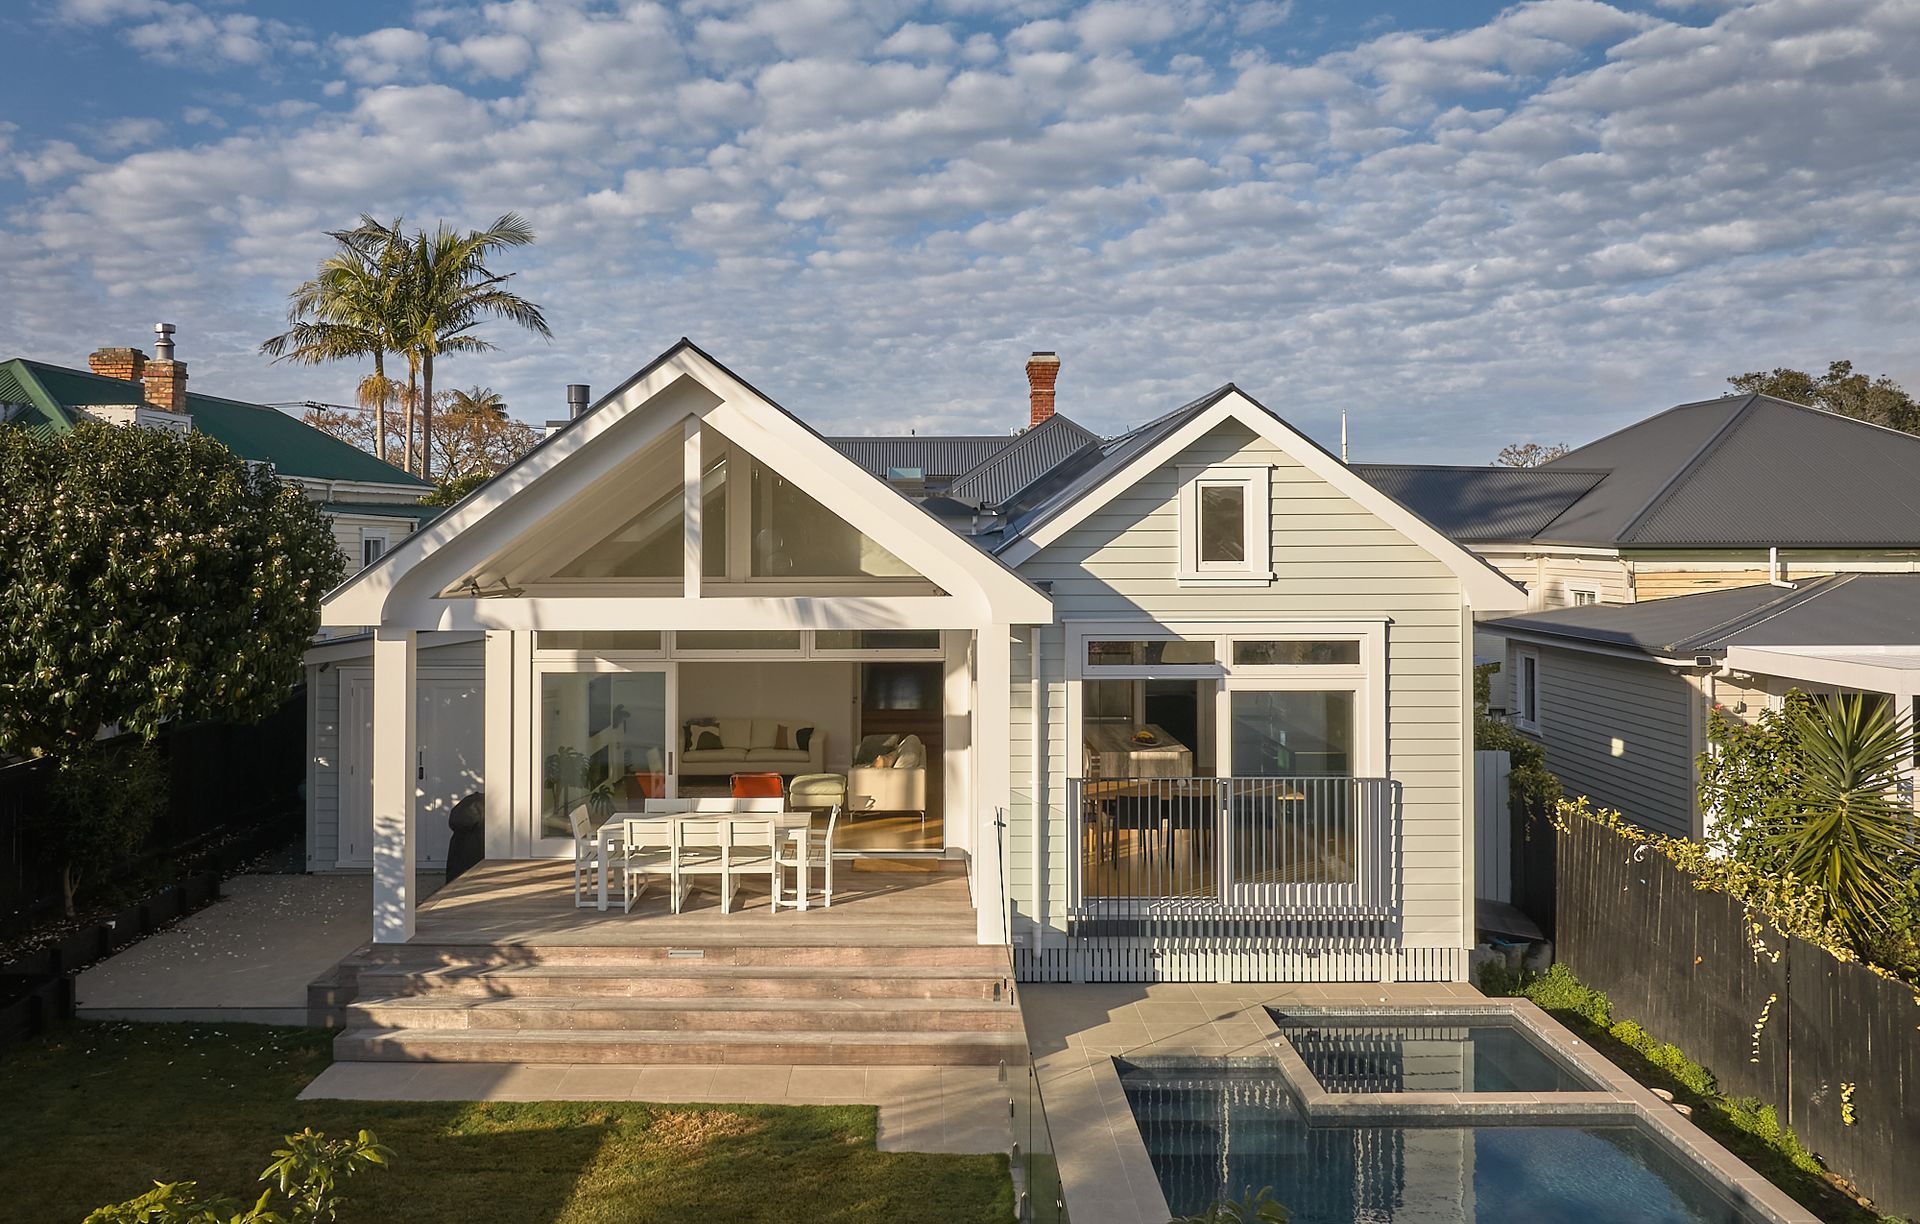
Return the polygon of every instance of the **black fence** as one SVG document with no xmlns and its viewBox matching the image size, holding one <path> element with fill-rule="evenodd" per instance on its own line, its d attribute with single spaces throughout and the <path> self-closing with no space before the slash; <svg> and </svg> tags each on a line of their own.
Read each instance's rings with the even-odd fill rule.
<svg viewBox="0 0 1920 1224">
<path fill-rule="evenodd" d="M 1804 1143 L 1872 1199 L 1883 1213 L 1920 1217 L 1920 1002 L 1911 988 L 1748 920 L 1740 904 L 1722 894 L 1701 890 L 1668 859 L 1599 825 L 1578 821 L 1559 837 L 1556 956 L 1586 983 L 1610 996 L 1618 1019 L 1631 1019 L 1713 1070 L 1723 1091 L 1770 1102 Z"/>
<path fill-rule="evenodd" d="M 119 869 L 131 878 L 155 863 L 236 833 L 250 833 L 268 824 L 284 826 L 289 837 L 297 830 L 302 806 L 299 789 L 305 778 L 304 693 L 300 693 L 258 724 L 199 723 L 165 729 L 158 742 L 169 772 L 170 798 L 141 852 Z M 62 863 L 40 844 L 35 829 L 50 806 L 48 763 L 32 761 L 0 768 L 0 940 L 22 934 L 62 906 Z"/>
</svg>

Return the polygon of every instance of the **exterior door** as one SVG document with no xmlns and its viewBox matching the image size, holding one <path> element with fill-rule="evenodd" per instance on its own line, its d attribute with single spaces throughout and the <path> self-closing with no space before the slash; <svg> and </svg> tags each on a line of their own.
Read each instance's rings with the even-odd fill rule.
<svg viewBox="0 0 1920 1224">
<path fill-rule="evenodd" d="M 645 799 L 671 797 L 676 793 L 675 670 L 673 663 L 620 665 L 599 661 L 540 663 L 535 670 L 532 789 L 524 802 L 533 819 L 532 840 L 534 856 L 567 858 L 573 854 L 572 814 L 579 812 L 596 825 L 614 812 L 641 810 Z"/>
<path fill-rule="evenodd" d="M 416 713 L 416 863 L 421 869 L 444 867 L 451 833 L 447 820 L 455 803 L 483 786 L 483 684 L 478 672 L 421 671 L 418 679 Z M 372 676 L 364 670 L 343 669 L 340 678 L 341 721 L 338 840 L 335 866 L 343 868 L 368 868 L 372 861 Z"/>
</svg>

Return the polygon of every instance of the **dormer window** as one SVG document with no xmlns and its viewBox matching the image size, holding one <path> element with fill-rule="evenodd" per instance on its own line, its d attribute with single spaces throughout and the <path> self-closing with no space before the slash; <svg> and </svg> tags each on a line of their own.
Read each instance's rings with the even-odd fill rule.
<svg viewBox="0 0 1920 1224">
<path fill-rule="evenodd" d="M 1179 549 L 1179 581 L 1184 585 L 1266 585 L 1274 579 L 1271 564 L 1270 468 L 1266 466 L 1221 465 L 1203 468 L 1182 468 L 1178 501 Z"/>
</svg>

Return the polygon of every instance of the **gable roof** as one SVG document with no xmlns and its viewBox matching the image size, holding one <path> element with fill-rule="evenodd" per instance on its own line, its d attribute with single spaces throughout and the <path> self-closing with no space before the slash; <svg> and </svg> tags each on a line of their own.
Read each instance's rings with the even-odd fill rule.
<svg viewBox="0 0 1920 1224">
<path fill-rule="evenodd" d="M 1531 539 L 1601 482 L 1607 472 L 1570 468 L 1566 469 L 1375 464 L 1353 464 L 1353 471 L 1457 540 L 1468 542 L 1495 542 Z"/>
<path fill-rule="evenodd" d="M 1016 440 L 1016 434 L 994 435 L 871 437 L 827 437 L 826 441 L 871 474 L 884 479 L 891 469 L 921 469 L 929 478 L 952 479 L 970 471 L 1005 449 Z"/>
<path fill-rule="evenodd" d="M 430 483 L 272 407 L 188 391 L 186 404 L 196 430 L 220 441 L 245 461 L 272 463 L 281 476 L 398 486 L 427 491 Z M 144 400 L 144 384 L 17 357 L 0 363 L 0 403 L 25 403 L 29 408 L 16 419 L 21 426 L 47 434 L 70 431 L 86 407 L 136 405 Z"/>
<path fill-rule="evenodd" d="M 1771 546 L 1912 547 L 1920 543 L 1920 437 L 1765 395 L 1739 395 L 1681 405 L 1593 442 L 1538 470 L 1605 469 L 1609 475 L 1535 535 L 1542 542 L 1644 547 L 1766 547 Z"/>
<path fill-rule="evenodd" d="M 1456 575 L 1469 605 L 1490 612 L 1524 607 L 1525 593 L 1482 559 L 1404 505 L 1380 492 L 1344 463 L 1231 383 L 1100 448 L 1100 455 L 1054 495 L 1010 528 L 994 550 L 1012 565 L 1020 565 L 1099 508 L 1165 464 L 1224 421 L 1236 421 L 1267 440 L 1334 489 L 1347 496 L 1427 552 Z"/>
<path fill-rule="evenodd" d="M 1811 580 L 1791 588 L 1763 585 L 1708 592 L 1625 605 L 1593 605 L 1531 613 L 1481 623 L 1483 629 L 1668 658 L 1725 654 L 1731 647 L 1880 646 L 1920 645 L 1920 574 L 1847 573 Z"/>
<path fill-rule="evenodd" d="M 958 501 L 979 505 L 1001 505 L 1047 476 L 1074 455 L 1100 442 L 1099 437 L 1061 414 L 1055 414 L 1040 424 L 1020 433 L 1007 445 L 953 482 L 946 495 Z"/>
</svg>

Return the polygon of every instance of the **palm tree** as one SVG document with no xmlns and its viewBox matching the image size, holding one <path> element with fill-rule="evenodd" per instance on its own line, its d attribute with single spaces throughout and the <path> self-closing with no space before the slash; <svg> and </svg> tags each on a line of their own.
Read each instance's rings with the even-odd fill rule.
<svg viewBox="0 0 1920 1224">
<path fill-rule="evenodd" d="M 1792 734 L 1801 752 L 1797 780 L 1772 805 L 1768 844 L 1780 854 L 1784 872 L 1819 892 L 1831 918 L 1861 942 L 1884 929 L 1906 877 L 1912 872 L 1916 834 L 1920 832 L 1912 800 L 1899 791 L 1915 743 L 1912 728 L 1894 712 L 1888 702 L 1853 694 L 1806 703 L 1792 714 Z"/>
<path fill-rule="evenodd" d="M 531 227 L 517 214 L 509 211 L 484 230 L 459 233 L 441 223 L 431 234 L 420 230 L 410 244 L 406 278 L 404 348 L 417 363 L 420 381 L 419 400 L 423 441 L 421 475 L 430 480 L 435 361 L 443 353 L 491 351 L 495 345 L 473 334 L 473 329 L 489 318 L 503 318 L 549 339 L 551 334 L 540 307 L 505 288 L 512 275 L 495 273 L 487 264 L 487 257 L 505 248 L 529 245 L 535 240 Z"/>
<path fill-rule="evenodd" d="M 399 307 L 402 300 L 401 218 L 388 227 L 364 215 L 355 229 L 327 231 L 338 248 L 320 263 L 314 278 L 302 283 L 289 297 L 288 330 L 263 342 L 260 349 L 278 361 L 287 360 L 306 365 L 371 357 L 375 371 L 358 385 L 357 394 L 361 406 L 374 408 L 375 453 L 387 459 L 386 407 L 397 389 L 385 373 L 385 357 L 399 348 Z"/>
<path fill-rule="evenodd" d="M 465 390 L 456 390 L 448 394 L 443 411 L 450 415 L 464 415 L 504 417 L 508 410 L 503 395 L 489 387 L 475 386 Z"/>
</svg>

